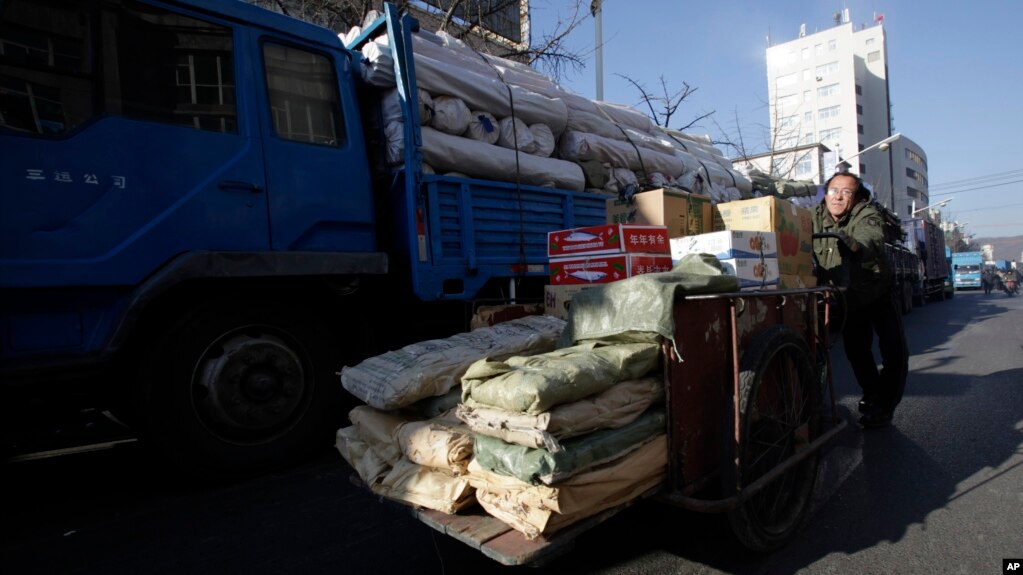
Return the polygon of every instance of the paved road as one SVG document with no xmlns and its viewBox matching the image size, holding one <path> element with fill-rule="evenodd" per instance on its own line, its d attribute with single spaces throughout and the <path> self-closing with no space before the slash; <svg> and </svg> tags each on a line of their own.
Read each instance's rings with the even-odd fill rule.
<svg viewBox="0 0 1023 575">
<path fill-rule="evenodd" d="M 504 572 L 555 573 L 1000 573 L 1002 558 L 1023 555 L 1023 299 L 964 292 L 952 300 L 915 310 L 906 319 L 912 355 L 908 390 L 892 428 L 867 432 L 851 429 L 827 452 L 812 516 L 805 530 L 786 549 L 766 557 L 737 550 L 722 519 L 649 504 L 634 507 L 581 537 L 574 552 L 543 569 L 500 569 Z M 299 468 L 231 485 L 192 487 L 162 474 L 134 444 L 109 451 L 3 466 L 0 572 L 9 573 L 486 573 L 498 570 L 496 563 L 415 521 L 399 507 L 382 502 L 348 483 L 349 469 L 331 449 Z M 841 413 L 850 418 L 858 396 L 840 352 L 834 353 Z"/>
</svg>

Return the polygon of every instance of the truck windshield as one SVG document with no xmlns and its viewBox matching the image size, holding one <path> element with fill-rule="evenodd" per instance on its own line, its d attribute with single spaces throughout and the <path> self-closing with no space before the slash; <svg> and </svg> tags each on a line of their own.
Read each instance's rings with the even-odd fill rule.
<svg viewBox="0 0 1023 575">
<path fill-rule="evenodd" d="M 959 265 L 957 269 L 958 273 L 978 273 L 980 270 L 979 266 L 975 265 Z"/>
</svg>

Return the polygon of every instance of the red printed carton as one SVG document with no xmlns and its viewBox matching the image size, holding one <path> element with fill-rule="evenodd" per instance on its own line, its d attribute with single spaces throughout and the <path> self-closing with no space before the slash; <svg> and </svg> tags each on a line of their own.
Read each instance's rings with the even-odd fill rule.
<svg viewBox="0 0 1023 575">
<path fill-rule="evenodd" d="M 625 253 L 670 254 L 668 227 L 662 226 L 615 224 L 585 227 L 556 231 L 548 233 L 548 254 L 549 258 L 564 257 L 573 257 L 579 255 Z"/>
<path fill-rule="evenodd" d="M 579 285 L 609 283 L 645 273 L 665 272 L 672 270 L 672 260 L 670 255 L 652 254 L 609 254 L 578 258 L 562 258 L 550 260 L 550 284 L 554 286 L 563 285 Z"/>
</svg>

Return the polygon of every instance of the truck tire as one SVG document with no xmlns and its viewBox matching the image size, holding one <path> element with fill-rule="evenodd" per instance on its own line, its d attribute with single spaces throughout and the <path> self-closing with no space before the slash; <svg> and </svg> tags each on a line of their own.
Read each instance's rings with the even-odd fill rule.
<svg viewBox="0 0 1023 575">
<path fill-rule="evenodd" d="M 787 326 L 773 326 L 760 332 L 743 353 L 740 364 L 740 439 L 737 446 L 733 434 L 734 426 L 726 426 L 724 453 L 732 453 L 729 463 L 724 465 L 721 473 L 724 495 L 732 495 L 754 482 L 787 458 L 804 448 L 820 434 L 821 395 L 817 372 L 813 366 L 808 346 L 798 334 Z M 748 549 L 764 552 L 779 548 L 796 532 L 808 511 L 819 466 L 819 454 L 814 452 L 727 515 L 736 538 Z"/>
<path fill-rule="evenodd" d="M 344 419 L 343 394 L 336 373 L 342 367 L 331 358 L 341 349 L 329 331 L 300 306 L 271 300 L 242 299 L 216 300 L 197 306 L 174 323 L 148 349 L 143 358 L 141 404 L 144 440 L 150 441 L 178 470 L 197 477 L 239 477 L 287 466 L 328 445 Z"/>
</svg>

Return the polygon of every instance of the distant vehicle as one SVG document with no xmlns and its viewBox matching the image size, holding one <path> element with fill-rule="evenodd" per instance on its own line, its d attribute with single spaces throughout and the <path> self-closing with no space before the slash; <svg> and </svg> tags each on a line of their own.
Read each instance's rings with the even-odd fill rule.
<svg viewBox="0 0 1023 575">
<path fill-rule="evenodd" d="M 955 291 L 952 267 L 951 250 L 947 245 L 945 248 L 945 263 L 947 270 L 946 276 L 943 282 L 943 288 L 946 300 L 954 297 Z"/>
<path fill-rule="evenodd" d="M 956 290 L 965 289 L 981 289 L 981 274 L 983 262 L 982 252 L 978 251 L 972 252 L 960 252 L 952 254 L 952 265 L 954 277 L 954 287 Z"/>
<path fill-rule="evenodd" d="M 919 271 L 912 279 L 913 300 L 915 305 L 923 305 L 927 299 L 940 300 L 945 298 L 945 283 L 949 275 L 948 262 L 943 252 L 946 248 L 944 233 L 940 227 L 932 222 L 922 218 L 914 218 L 902 221 L 902 227 L 906 235 L 906 246 L 915 255 L 919 262 Z"/>
</svg>

